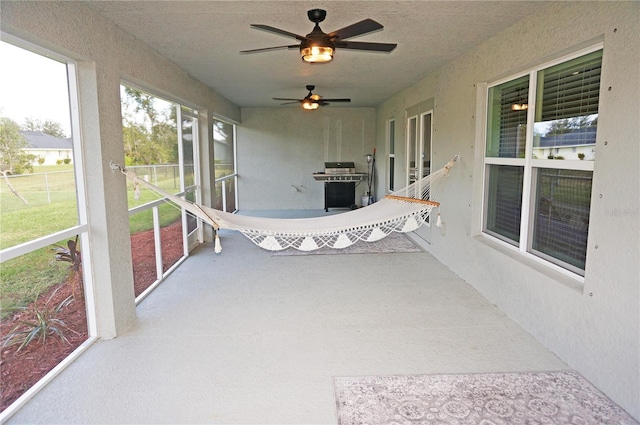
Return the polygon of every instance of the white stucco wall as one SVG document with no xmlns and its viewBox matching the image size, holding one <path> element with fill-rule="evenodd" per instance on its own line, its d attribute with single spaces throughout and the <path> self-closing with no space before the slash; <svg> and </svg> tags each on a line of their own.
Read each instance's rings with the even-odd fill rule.
<svg viewBox="0 0 640 425">
<path fill-rule="evenodd" d="M 446 226 L 445 234 L 435 232 L 426 248 L 565 361 L 634 416 L 640 419 L 640 217 L 639 210 L 640 184 L 640 2 L 603 2 L 568 4 L 559 2 L 494 37 L 388 101 L 377 109 L 377 131 L 378 151 L 384 152 L 385 119 L 396 117 L 396 148 L 404 146 L 404 110 L 425 99 L 434 98 L 434 168 L 438 168 L 456 153 L 462 153 L 462 160 L 451 173 L 441 209 Z M 484 95 L 477 96 L 477 86 L 545 62 L 597 40 L 604 41 L 602 81 L 586 272 L 584 285 L 490 242 L 480 235 L 482 199 L 482 160 L 484 145 L 481 116 Z"/>
<path fill-rule="evenodd" d="M 350 161 L 355 163 L 357 172 L 367 172 L 367 165 L 365 155 L 372 152 L 375 145 L 375 108 L 347 108 L 326 106 L 314 111 L 306 111 L 299 107 L 242 108 L 242 125 L 237 128 L 238 145 L 237 149 L 239 180 L 239 209 L 244 210 L 315 209 L 324 208 L 324 184 L 313 179 L 312 172 L 322 172 L 326 161 Z M 365 180 L 356 187 L 356 203 L 360 205 L 360 198 L 366 186 Z"/>
<path fill-rule="evenodd" d="M 73 123 L 77 128 L 76 138 L 81 132 L 86 187 L 92 256 L 96 260 L 92 265 L 96 307 L 98 337 L 113 339 L 136 321 L 130 246 L 128 209 L 124 176 L 112 172 L 108 162 L 124 163 L 124 151 L 122 133 L 120 86 L 122 78 L 149 90 L 206 112 L 210 118 L 213 113 L 238 121 L 240 112 L 237 107 L 189 75 L 185 71 L 87 7 L 71 2 L 24 2 L 2 1 L 1 28 L 4 35 L 42 47 L 77 61 L 80 121 Z M 211 135 L 206 127 L 200 130 L 201 136 Z M 206 126 L 206 119 L 200 124 Z"/>
</svg>

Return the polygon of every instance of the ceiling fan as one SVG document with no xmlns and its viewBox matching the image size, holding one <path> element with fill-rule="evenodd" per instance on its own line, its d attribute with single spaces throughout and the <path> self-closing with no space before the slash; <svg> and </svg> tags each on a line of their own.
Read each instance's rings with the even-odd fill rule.
<svg viewBox="0 0 640 425">
<path fill-rule="evenodd" d="M 398 44 L 384 43 L 362 42 L 346 41 L 346 39 L 383 29 L 382 25 L 371 19 L 366 19 L 333 32 L 327 34 L 320 29 L 319 24 L 326 18 L 326 10 L 312 9 L 307 12 L 309 20 L 315 23 L 312 32 L 304 36 L 293 33 L 270 26 L 259 24 L 251 24 L 252 28 L 260 29 L 299 40 L 300 44 L 273 47 L 241 51 L 240 53 L 256 53 L 286 48 L 290 49 L 299 48 L 302 60 L 307 62 L 316 63 L 332 61 L 335 48 L 383 52 L 391 52 Z"/>
<path fill-rule="evenodd" d="M 277 98 L 272 99 L 277 100 L 291 101 L 289 102 L 283 103 L 283 105 L 295 103 L 301 103 L 302 107 L 305 109 L 311 110 L 318 109 L 319 106 L 324 106 L 329 104 L 332 102 L 351 102 L 351 99 L 344 98 L 340 99 L 324 99 L 320 96 L 313 93 L 315 86 L 313 85 L 307 85 L 306 88 L 309 92 L 305 98 L 301 99 Z"/>
</svg>

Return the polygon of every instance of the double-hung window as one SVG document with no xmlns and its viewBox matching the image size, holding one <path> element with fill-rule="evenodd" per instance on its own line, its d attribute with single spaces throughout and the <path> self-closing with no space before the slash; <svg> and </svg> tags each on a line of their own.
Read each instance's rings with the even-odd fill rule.
<svg viewBox="0 0 640 425">
<path fill-rule="evenodd" d="M 487 126 L 485 159 L 483 232 L 517 248 L 524 254 L 583 277 L 585 269 L 593 171 L 595 153 L 602 56 L 602 46 L 598 45 L 534 69 L 527 73 L 489 85 L 487 96 Z"/>
</svg>

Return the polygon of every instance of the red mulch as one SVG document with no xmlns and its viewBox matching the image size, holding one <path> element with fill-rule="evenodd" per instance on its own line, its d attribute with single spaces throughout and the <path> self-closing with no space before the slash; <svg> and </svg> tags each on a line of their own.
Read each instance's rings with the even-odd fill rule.
<svg viewBox="0 0 640 425">
<path fill-rule="evenodd" d="M 75 297 L 69 305 L 61 310 L 57 317 L 63 321 L 69 329 L 64 332 L 69 344 L 55 335 L 48 336 L 44 344 L 39 340 L 33 341 L 21 350 L 17 351 L 19 344 L 2 348 L 0 355 L 0 411 L 4 410 L 88 338 L 84 293 L 80 280 L 80 274 L 76 274 L 67 282 L 53 286 L 39 297 L 38 305 L 41 309 L 49 299 L 48 307 L 54 308 L 73 293 L 73 283 L 75 279 Z M 134 278 L 134 292 L 136 297 L 140 294 L 156 280 L 155 252 L 153 230 L 132 234 L 131 241 Z M 183 256 L 182 231 L 181 220 L 161 229 L 163 260 L 164 272 Z M 12 331 L 17 323 L 24 320 L 29 321 L 35 307 L 31 304 L 26 310 L 0 321 L 0 334 L 3 340 Z"/>
<path fill-rule="evenodd" d="M 154 237 L 153 230 L 148 231 L 139 232 L 131 236 L 131 242 L 134 278 L 134 289 L 135 297 L 137 297 L 157 279 L 155 253 Z M 180 219 L 165 227 L 161 228 L 161 244 L 163 260 L 163 272 L 165 272 L 179 259 L 183 256 L 182 224 Z"/>
</svg>

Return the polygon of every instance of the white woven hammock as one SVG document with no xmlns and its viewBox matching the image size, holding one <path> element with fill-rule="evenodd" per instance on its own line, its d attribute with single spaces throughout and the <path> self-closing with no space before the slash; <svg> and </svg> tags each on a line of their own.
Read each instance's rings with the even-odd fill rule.
<svg viewBox="0 0 640 425">
<path fill-rule="evenodd" d="M 216 253 L 221 251 L 218 233 L 218 229 L 229 229 L 239 231 L 260 247 L 268 250 L 275 251 L 292 248 L 304 251 L 310 251 L 325 247 L 340 249 L 345 248 L 359 241 L 373 242 L 381 239 L 393 232 L 407 232 L 414 231 L 426 222 L 432 210 L 438 207 L 439 192 L 451 168 L 459 158 L 458 154 L 442 168 L 402 189 L 396 191 L 375 203 L 365 207 L 338 214 L 309 218 L 290 219 L 253 217 L 229 213 L 187 201 L 160 188 L 138 177 L 132 172 L 113 164 L 132 180 L 149 188 L 211 225 L 216 231 Z"/>
</svg>

